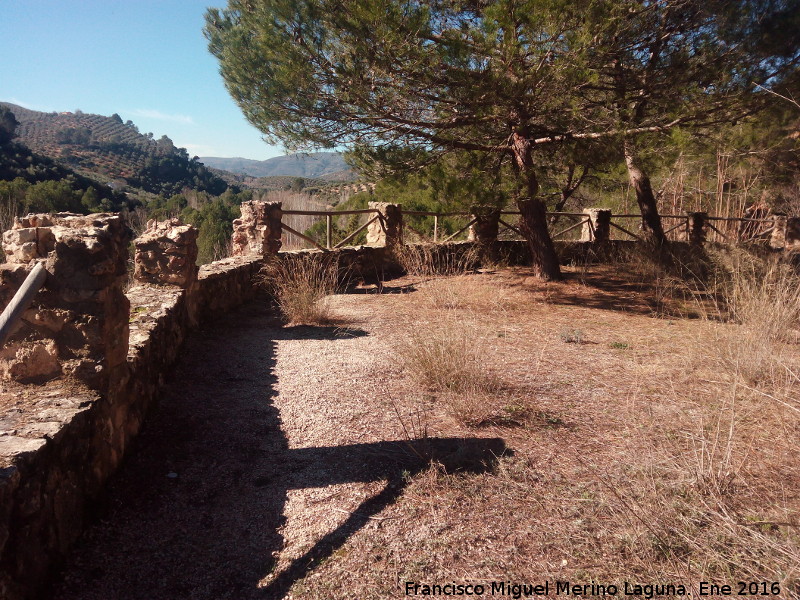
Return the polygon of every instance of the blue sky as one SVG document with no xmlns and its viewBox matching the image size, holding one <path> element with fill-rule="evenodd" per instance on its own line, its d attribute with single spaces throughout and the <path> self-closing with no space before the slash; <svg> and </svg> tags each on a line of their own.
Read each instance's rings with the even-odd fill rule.
<svg viewBox="0 0 800 600">
<path fill-rule="evenodd" d="M 0 100 L 43 111 L 81 111 L 109 116 L 116 112 L 125 120 L 132 119 L 142 133 L 152 132 L 156 138 L 166 134 L 179 146 L 186 147 L 190 155 L 209 156 L 238 156 L 260 160 L 283 154 L 281 147 L 268 146 L 261 138 L 260 132 L 248 123 L 225 89 L 214 57 L 209 54 L 202 30 L 206 6 L 225 7 L 225 0 L 24 0 L 0 0 Z"/>
</svg>

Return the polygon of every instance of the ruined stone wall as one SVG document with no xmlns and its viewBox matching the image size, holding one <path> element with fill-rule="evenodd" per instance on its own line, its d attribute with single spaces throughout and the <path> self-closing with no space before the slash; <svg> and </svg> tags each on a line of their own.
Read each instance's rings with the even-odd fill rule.
<svg viewBox="0 0 800 600">
<path fill-rule="evenodd" d="M 241 217 L 233 221 L 233 233 L 232 237 L 233 255 L 238 256 L 261 256 L 277 253 L 282 244 L 281 239 L 282 229 L 281 225 L 282 211 L 280 202 L 269 203 L 261 201 L 248 201 L 241 204 Z"/>
<path fill-rule="evenodd" d="M 49 278 L 4 349 L 0 374 L 0 598 L 11 600 L 34 599 L 81 532 L 91 506 L 141 426 L 189 330 L 202 318 L 210 318 L 251 298 L 256 292 L 251 280 L 261 267 L 261 259 L 255 256 L 226 259 L 198 269 L 194 265 L 196 230 L 176 222 L 153 223 L 136 243 L 136 284 L 123 294 L 130 234 L 116 215 L 39 215 L 23 218 L 3 238 L 8 263 L 0 266 L 0 303 L 8 301 L 37 260 L 45 260 Z"/>
<path fill-rule="evenodd" d="M 106 388 L 124 362 L 127 349 L 127 325 L 128 303 L 123 293 L 130 233 L 119 216 L 107 214 L 85 216 L 62 213 L 55 215 L 32 215 L 15 221 L 13 228 L 2 235 L 6 264 L 0 266 L 0 302 L 5 306 L 36 260 L 43 261 L 48 273 L 46 285 L 0 353 L 0 379 L 34 383 L 45 381 L 59 375 L 77 379 L 98 390 Z"/>
</svg>

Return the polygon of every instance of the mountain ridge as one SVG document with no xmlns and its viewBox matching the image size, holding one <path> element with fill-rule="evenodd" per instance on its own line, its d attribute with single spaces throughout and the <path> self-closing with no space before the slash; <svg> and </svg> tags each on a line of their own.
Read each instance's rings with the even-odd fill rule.
<svg viewBox="0 0 800 600">
<path fill-rule="evenodd" d="M 209 167 L 252 177 L 289 176 L 317 179 L 335 175 L 338 180 L 352 180 L 356 177 L 339 152 L 318 152 L 314 153 L 293 154 L 271 158 L 262 161 L 237 157 L 228 158 L 222 157 L 199 157 L 200 162 Z"/>
</svg>

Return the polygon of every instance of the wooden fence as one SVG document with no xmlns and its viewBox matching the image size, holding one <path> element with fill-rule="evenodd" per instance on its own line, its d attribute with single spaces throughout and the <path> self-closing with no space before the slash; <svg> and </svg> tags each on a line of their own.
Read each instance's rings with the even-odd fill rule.
<svg viewBox="0 0 800 600">
<path fill-rule="evenodd" d="M 676 241 L 738 243 L 748 243 L 778 239 L 782 246 L 788 226 L 799 218 L 772 215 L 764 218 L 746 218 L 711 216 L 704 213 L 688 213 L 683 215 L 660 215 L 668 239 Z M 641 214 L 614 214 L 604 209 L 587 209 L 582 213 L 566 212 L 546 212 L 552 239 L 557 240 L 588 241 L 641 239 Z M 387 216 L 379 207 L 357 210 L 335 211 L 284 210 L 283 215 L 309 215 L 325 221 L 325 240 L 318 240 L 283 223 L 283 230 L 324 251 L 342 247 L 353 241 L 359 234 L 373 225 L 387 235 Z M 401 229 L 407 237 L 414 237 L 414 241 L 441 243 L 462 239 L 471 239 L 472 230 L 482 217 L 468 212 L 441 212 L 405 210 L 394 204 L 401 219 Z M 516 211 L 495 211 L 499 239 L 520 239 L 524 237 L 519 224 L 520 213 Z M 363 215 L 357 225 L 339 240 L 333 241 L 334 224 L 344 216 Z M 443 228 L 443 219 L 447 219 L 447 228 Z"/>
</svg>

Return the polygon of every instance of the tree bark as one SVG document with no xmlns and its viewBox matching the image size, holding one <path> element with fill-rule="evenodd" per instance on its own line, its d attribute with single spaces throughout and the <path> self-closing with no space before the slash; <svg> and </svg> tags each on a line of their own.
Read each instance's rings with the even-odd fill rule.
<svg viewBox="0 0 800 600">
<path fill-rule="evenodd" d="M 538 182 L 533 165 L 532 146 L 530 139 L 515 132 L 513 138 L 513 148 L 515 163 L 518 172 L 523 178 L 528 198 L 519 200 L 518 205 L 521 214 L 520 229 L 527 241 L 532 256 L 532 268 L 535 276 L 547 280 L 561 280 L 561 273 L 558 258 L 548 228 L 546 218 L 546 205 L 537 197 L 538 189 Z"/>
<path fill-rule="evenodd" d="M 630 183 L 635 192 L 638 206 L 642 215 L 642 229 L 646 239 L 659 247 L 668 244 L 663 228 L 656 201 L 649 178 L 639 165 L 638 158 L 632 143 L 628 140 L 624 141 L 624 155 Z"/>
</svg>

